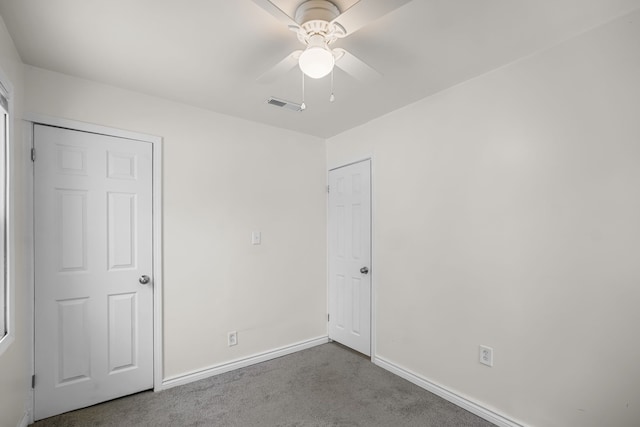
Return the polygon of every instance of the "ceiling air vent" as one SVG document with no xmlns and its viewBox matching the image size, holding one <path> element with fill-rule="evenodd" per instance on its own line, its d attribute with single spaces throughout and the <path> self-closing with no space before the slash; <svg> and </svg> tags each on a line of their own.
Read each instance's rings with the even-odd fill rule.
<svg viewBox="0 0 640 427">
<path fill-rule="evenodd" d="M 302 111 L 303 109 L 301 104 L 296 103 L 272 97 L 270 97 L 266 102 L 271 105 L 282 108 L 287 109 L 294 111 Z"/>
</svg>

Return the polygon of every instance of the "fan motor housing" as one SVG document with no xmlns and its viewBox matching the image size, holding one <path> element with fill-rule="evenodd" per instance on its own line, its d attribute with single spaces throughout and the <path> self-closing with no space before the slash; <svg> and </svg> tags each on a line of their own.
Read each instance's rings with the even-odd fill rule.
<svg viewBox="0 0 640 427">
<path fill-rule="evenodd" d="M 301 4 L 297 9 L 295 15 L 295 21 L 301 26 L 310 21 L 323 21 L 328 23 L 340 15 L 340 11 L 336 5 L 326 0 L 310 0 Z"/>
</svg>

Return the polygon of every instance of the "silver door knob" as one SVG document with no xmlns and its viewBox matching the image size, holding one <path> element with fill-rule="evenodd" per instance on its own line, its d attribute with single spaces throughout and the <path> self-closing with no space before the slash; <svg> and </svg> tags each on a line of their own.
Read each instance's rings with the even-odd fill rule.
<svg viewBox="0 0 640 427">
<path fill-rule="evenodd" d="M 144 285 L 148 284 L 150 281 L 150 280 L 149 276 L 145 275 L 143 275 L 139 278 L 139 282 Z"/>
<path fill-rule="evenodd" d="M 368 274 L 369 270 L 368 267 L 365 266 L 360 269 L 360 273 L 364 274 Z"/>
</svg>

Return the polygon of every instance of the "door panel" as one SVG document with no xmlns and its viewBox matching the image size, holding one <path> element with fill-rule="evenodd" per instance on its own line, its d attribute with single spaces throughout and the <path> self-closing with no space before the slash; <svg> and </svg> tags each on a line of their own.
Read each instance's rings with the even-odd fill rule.
<svg viewBox="0 0 640 427">
<path fill-rule="evenodd" d="M 107 196 L 108 214 L 108 243 L 109 270 L 128 268 L 135 268 L 136 240 L 136 231 L 135 227 L 136 217 L 136 194 L 118 193 L 109 192 Z"/>
<path fill-rule="evenodd" d="M 56 215 L 59 220 L 58 227 L 59 235 L 58 240 L 60 244 L 58 255 L 60 268 L 58 272 L 82 271 L 86 270 L 87 253 L 87 230 L 86 211 L 87 191 L 68 189 L 55 189 L 57 202 L 56 207 Z"/>
<path fill-rule="evenodd" d="M 329 214 L 329 332 L 330 338 L 367 355 L 371 355 L 371 279 L 370 274 L 360 272 L 362 267 L 371 268 L 371 198 L 370 161 L 364 161 L 330 171 Z"/>
<path fill-rule="evenodd" d="M 58 379 L 56 386 L 64 385 L 65 383 L 82 381 L 90 379 L 90 335 L 87 306 L 88 298 L 75 298 L 61 301 L 57 301 L 57 319 L 59 334 L 58 350 L 59 366 Z"/>
<path fill-rule="evenodd" d="M 136 348 L 137 340 L 136 333 L 138 329 L 136 324 L 137 302 L 137 297 L 136 293 L 127 293 L 129 294 L 109 295 L 108 300 L 109 316 L 108 323 L 109 343 L 108 347 L 109 373 L 113 373 L 123 369 L 135 368 L 137 364 L 137 359 Z"/>
<path fill-rule="evenodd" d="M 34 140 L 37 156 L 34 168 L 35 276 L 35 373 L 34 408 L 37 420 L 153 387 L 153 287 L 139 283 L 138 278 L 153 271 L 152 246 L 152 148 L 150 143 L 39 125 L 34 126 Z"/>
</svg>

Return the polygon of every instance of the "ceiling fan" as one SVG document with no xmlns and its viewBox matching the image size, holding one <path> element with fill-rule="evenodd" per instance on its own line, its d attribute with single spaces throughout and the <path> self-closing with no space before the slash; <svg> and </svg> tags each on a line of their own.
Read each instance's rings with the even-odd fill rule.
<svg viewBox="0 0 640 427">
<path fill-rule="evenodd" d="M 296 33 L 298 40 L 307 48 L 294 51 L 257 79 L 261 83 L 269 83 L 298 65 L 306 76 L 318 79 L 326 76 L 337 66 L 353 77 L 366 82 L 373 81 L 381 76 L 378 72 L 354 55 L 343 49 L 330 47 L 337 40 L 347 37 L 366 25 L 407 3 L 412 0 L 360 0 L 342 12 L 337 5 L 328 0 L 306 0 L 298 6 L 293 17 L 289 16 L 270 0 L 252 0 L 260 7 L 288 26 L 290 30 Z"/>
</svg>

